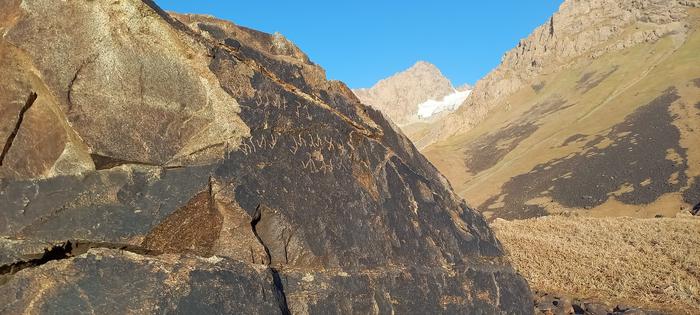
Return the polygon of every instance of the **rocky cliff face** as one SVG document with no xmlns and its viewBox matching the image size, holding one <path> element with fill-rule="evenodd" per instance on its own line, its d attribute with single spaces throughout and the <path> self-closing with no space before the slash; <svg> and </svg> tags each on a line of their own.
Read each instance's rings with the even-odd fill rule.
<svg viewBox="0 0 700 315">
<path fill-rule="evenodd" d="M 322 69 L 282 36 L 262 33 L 208 17 L 166 14 L 150 1 L 92 1 L 0 0 L 0 100 L 0 210 L 0 313 L 299 313 L 532 313 L 528 284 L 504 261 L 502 248 L 480 215 L 467 207 L 426 159 L 375 110 L 361 104 L 343 83 L 326 80 Z"/>
<path fill-rule="evenodd" d="M 499 66 L 476 84 L 473 92 L 457 112 L 432 127 L 429 135 L 416 142 L 419 147 L 424 147 L 430 144 L 453 135 L 466 132 L 484 120 L 493 108 L 505 105 L 507 98 L 518 91 L 531 85 L 537 86 L 536 77 L 546 72 L 551 73 L 568 67 L 580 59 L 594 60 L 607 53 L 614 53 L 641 43 L 654 42 L 669 34 L 688 33 L 686 8 L 700 6 L 697 0 L 678 1 L 660 0 L 566 0 L 549 21 L 536 29 L 526 38 L 520 41 L 516 47 L 504 55 Z"/>
<path fill-rule="evenodd" d="M 400 126 L 413 122 L 417 117 L 419 104 L 423 103 L 429 100 L 440 100 L 444 97 L 456 92 L 451 83 L 440 71 L 436 66 L 423 61 L 419 61 L 409 69 L 382 80 L 369 89 L 357 89 L 353 91 L 364 104 L 368 104 L 384 113 L 395 123 Z"/>
</svg>

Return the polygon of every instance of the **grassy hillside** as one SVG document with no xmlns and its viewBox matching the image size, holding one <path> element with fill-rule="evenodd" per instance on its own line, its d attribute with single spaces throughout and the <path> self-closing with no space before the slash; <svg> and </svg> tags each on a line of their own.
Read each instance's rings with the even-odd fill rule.
<svg viewBox="0 0 700 315">
<path fill-rule="evenodd" d="M 505 99 L 476 128 L 428 147 L 423 152 L 448 177 L 459 194 L 490 218 L 528 218 L 550 214 L 575 213 L 596 216 L 634 216 L 638 217 L 671 216 L 700 202 L 700 74 L 700 9 L 689 9 L 692 31 L 688 34 L 672 34 L 652 43 L 646 43 L 595 58 L 581 58 L 545 71 L 524 88 Z"/>
</svg>

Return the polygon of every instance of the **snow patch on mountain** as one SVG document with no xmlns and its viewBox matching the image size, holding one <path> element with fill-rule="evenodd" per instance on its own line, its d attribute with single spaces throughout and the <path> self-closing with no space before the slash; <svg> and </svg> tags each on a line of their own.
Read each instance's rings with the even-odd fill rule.
<svg viewBox="0 0 700 315">
<path fill-rule="evenodd" d="M 445 111 L 453 111 L 460 107 L 470 94 L 472 90 L 463 90 L 465 91 L 454 90 L 454 93 L 448 95 L 442 98 L 442 100 L 429 100 L 422 103 L 418 105 L 418 117 L 422 119 L 426 119 L 431 117 L 436 114 Z"/>
</svg>

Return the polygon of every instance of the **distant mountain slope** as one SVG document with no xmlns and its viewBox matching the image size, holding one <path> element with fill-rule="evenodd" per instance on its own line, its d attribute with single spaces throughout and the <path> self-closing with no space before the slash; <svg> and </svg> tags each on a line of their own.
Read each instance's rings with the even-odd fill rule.
<svg viewBox="0 0 700 315">
<path fill-rule="evenodd" d="M 690 209 L 700 201 L 700 55 L 700 12 L 697 1 L 566 1 L 556 15 L 506 55 L 501 65 L 477 84 L 473 93 L 459 110 L 443 120 L 424 128 L 417 144 L 426 147 L 423 151 L 451 181 L 458 193 L 490 217 L 525 218 L 555 213 L 572 212 L 596 215 L 627 215 L 638 216 L 673 215 L 681 209 Z"/>
<path fill-rule="evenodd" d="M 415 122 L 419 115 L 419 111 L 425 119 L 439 112 L 456 108 L 463 102 L 466 97 L 464 88 L 469 86 L 462 86 L 459 90 L 454 88 L 449 80 L 440 71 L 436 66 L 424 61 L 419 61 L 410 68 L 380 81 L 370 88 L 366 89 L 358 89 L 352 90 L 363 103 L 370 105 L 378 109 L 388 116 L 396 125 L 403 126 Z"/>
<path fill-rule="evenodd" d="M 435 124 L 425 138 L 417 143 L 419 147 L 424 147 L 438 140 L 465 132 L 483 121 L 491 109 L 507 103 L 507 99 L 520 90 L 534 84 L 537 76 L 566 69 L 583 59 L 592 60 L 609 53 L 613 53 L 643 43 L 654 42 L 667 34 L 686 33 L 685 24 L 686 8 L 700 6 L 700 0 L 673 1 L 665 0 L 593 0 L 581 1 L 567 0 L 561 6 L 558 12 L 526 38 L 520 41 L 516 47 L 504 55 L 499 66 L 476 84 L 472 95 L 459 110 L 441 123 Z"/>
</svg>

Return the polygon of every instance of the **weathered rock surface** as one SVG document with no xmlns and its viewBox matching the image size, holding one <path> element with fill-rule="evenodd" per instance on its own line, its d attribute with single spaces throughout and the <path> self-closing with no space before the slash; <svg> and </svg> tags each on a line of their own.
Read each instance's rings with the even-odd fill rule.
<svg viewBox="0 0 700 315">
<path fill-rule="evenodd" d="M 410 68 L 378 82 L 370 88 L 352 90 L 364 104 L 368 104 L 384 113 L 395 123 L 400 126 L 416 121 L 418 110 L 418 105 L 429 100 L 440 100 L 444 97 L 455 92 L 451 82 L 445 77 L 435 65 L 424 61 L 419 61 Z M 459 88 L 466 88 L 466 85 Z"/>
<path fill-rule="evenodd" d="M 16 314 L 28 311 L 39 313 L 58 314 L 76 314 L 92 312 L 106 314 L 182 313 L 189 314 L 260 313 L 271 314 L 280 313 L 278 299 L 284 298 L 274 284 L 276 276 L 268 269 L 254 267 L 238 261 L 217 257 L 205 258 L 190 256 L 168 255 L 151 256 L 113 249 L 91 249 L 85 253 L 67 260 L 55 261 L 18 272 L 10 282 L 0 288 L 4 299 L 1 311 L 5 314 Z"/>
<path fill-rule="evenodd" d="M 0 138 L 4 148 L 0 157 L 0 292 L 0 313 L 355 313 L 532 313 L 528 284 L 503 260 L 503 250 L 481 216 L 467 207 L 430 163 L 375 110 L 361 104 L 343 83 L 325 80 L 324 72 L 283 36 L 262 33 L 208 17 L 168 14 L 149 1 L 94 1 L 0 0 L 0 74 Z"/>
</svg>

